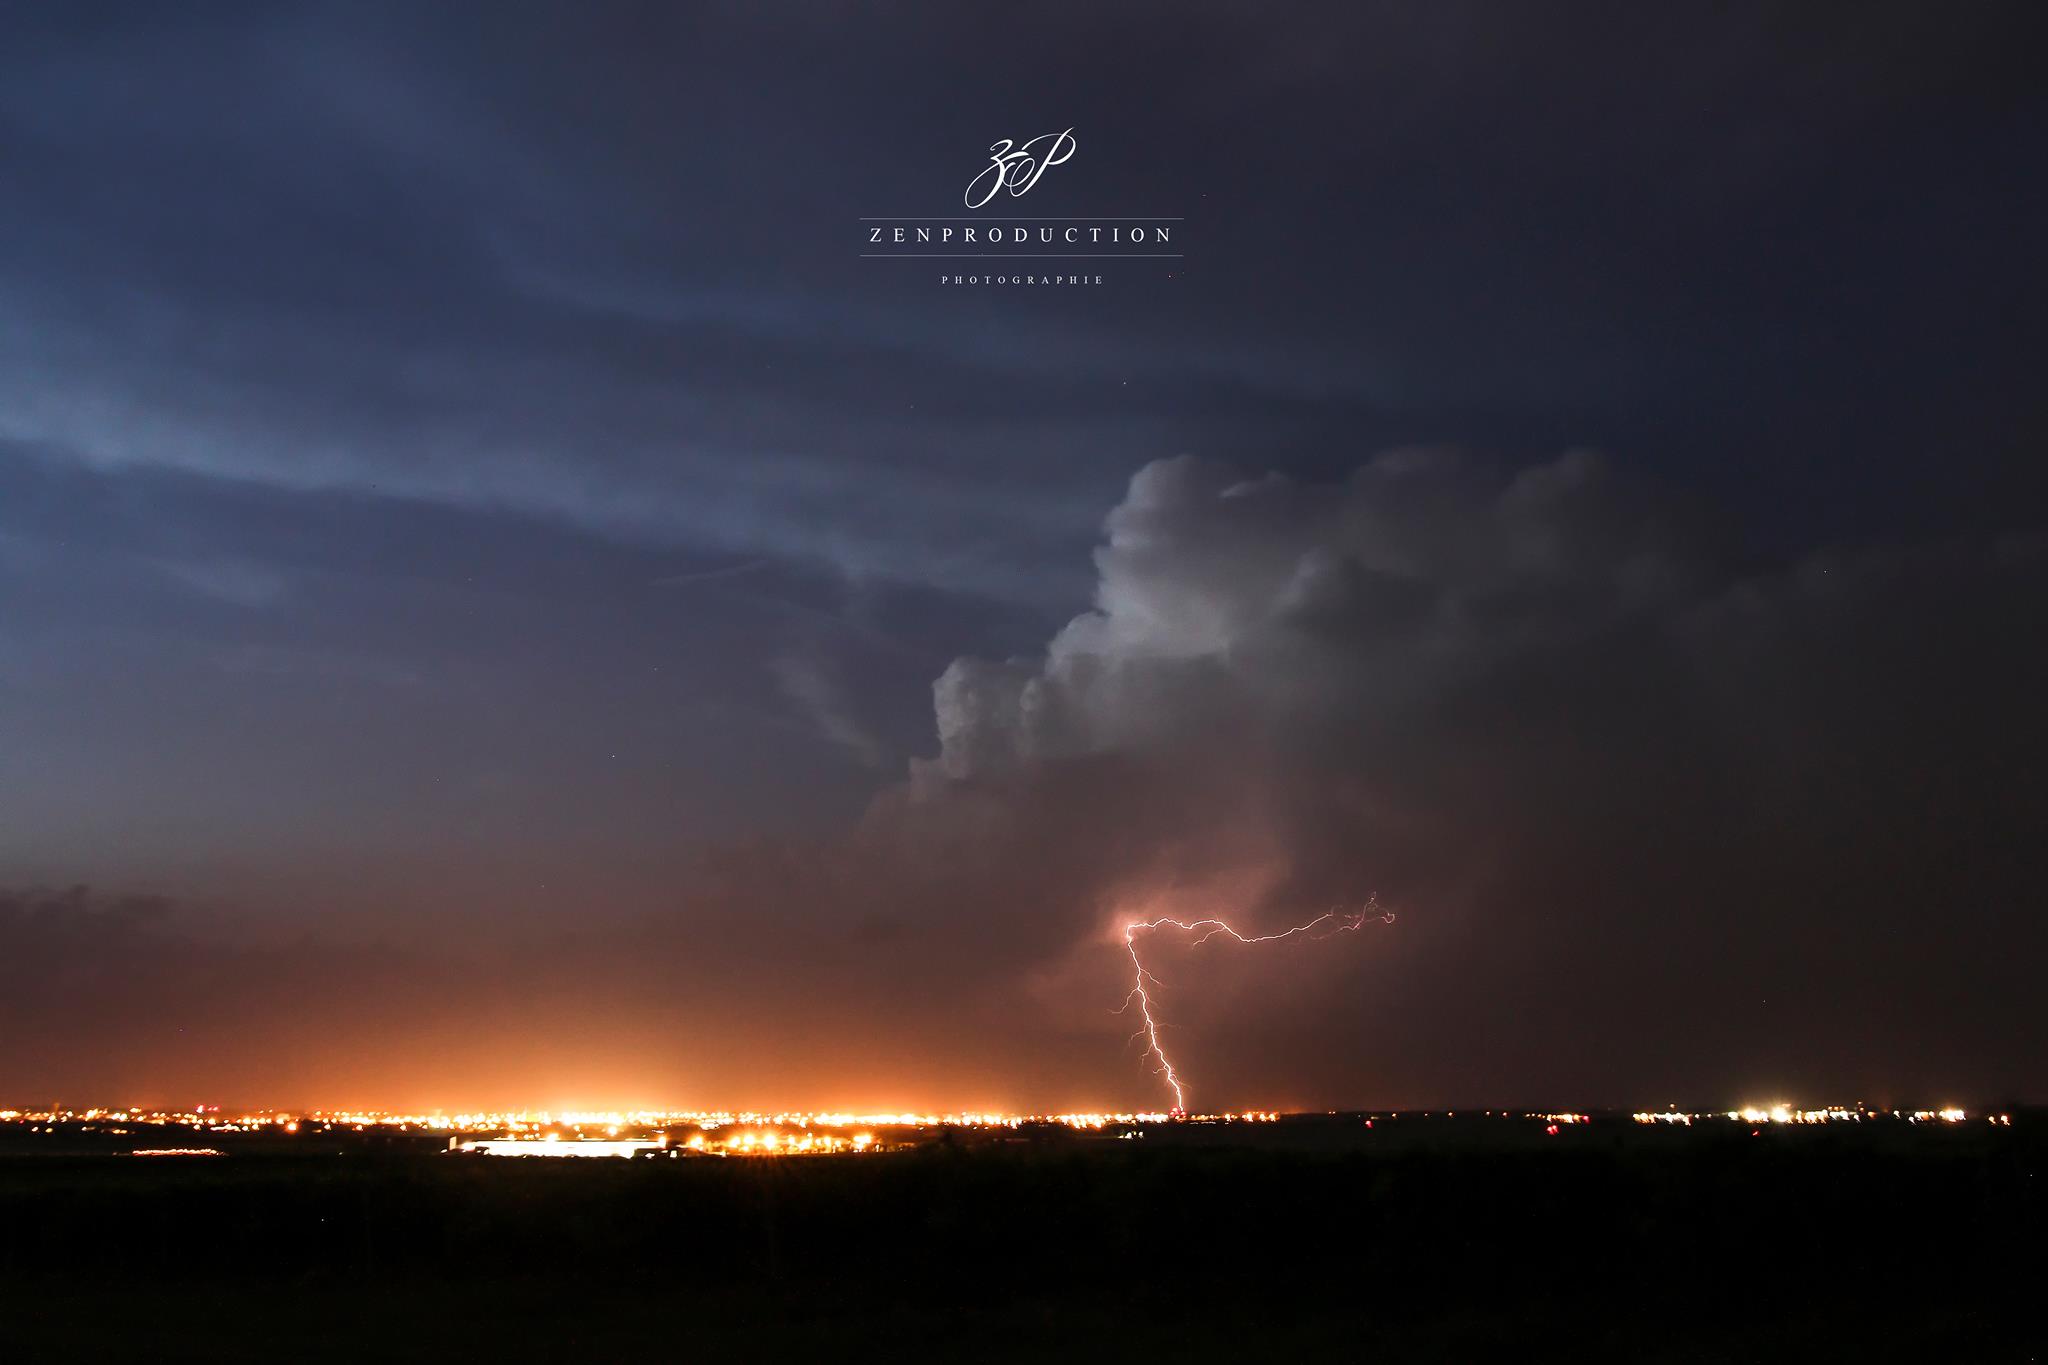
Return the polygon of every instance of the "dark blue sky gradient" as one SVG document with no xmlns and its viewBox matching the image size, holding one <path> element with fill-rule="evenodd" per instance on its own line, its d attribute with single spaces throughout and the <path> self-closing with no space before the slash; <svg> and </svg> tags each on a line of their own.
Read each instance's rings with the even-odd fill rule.
<svg viewBox="0 0 2048 1365">
<path fill-rule="evenodd" d="M 2041 526 L 2048 110 L 2025 6 L 1074 5 L 991 12 L 964 6 L 484 5 L 55 6 L 11 17 L 0 61 L 0 882 L 149 888 L 293 932 L 336 915 L 397 933 L 486 913 L 534 923 L 664 907 L 673 878 L 708 846 L 830 836 L 936 747 L 930 685 L 954 657 L 1031 655 L 1091 598 L 1099 526 L 1138 468 L 1179 453 L 1331 481 L 1388 447 L 1459 445 L 1512 469 L 1590 446 L 1696 530 L 1713 574 L 1770 573 L 1814 552 L 1991 539 Z M 939 262 L 860 260 L 859 216 L 953 214 L 988 142 L 1073 126 L 1080 150 L 1019 204 L 1036 215 L 1182 215 L 1183 261 L 1103 262 L 1104 287 L 1036 292 L 939 288 Z"/>
</svg>

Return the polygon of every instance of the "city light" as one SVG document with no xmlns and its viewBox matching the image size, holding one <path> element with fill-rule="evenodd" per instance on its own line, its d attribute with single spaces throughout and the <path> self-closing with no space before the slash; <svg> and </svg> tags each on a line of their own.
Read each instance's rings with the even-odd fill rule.
<svg viewBox="0 0 2048 1365">
<path fill-rule="evenodd" d="M 1441 1121 L 1534 1123 L 1551 1136 L 1601 1123 L 1692 1129 L 1719 1125 L 1752 1131 L 1831 1124 L 1885 1124 L 1960 1128 L 1980 1120 L 1993 1127 L 2012 1127 L 2009 1113 L 1972 1114 L 1955 1104 L 1913 1109 L 1872 1109 L 1859 1104 L 1810 1107 L 1772 1101 L 1719 1110 L 1662 1109 L 1620 1113 L 1577 1111 L 1366 1111 L 1285 1115 L 1269 1109 L 1186 1115 L 1175 1111 L 1083 1111 L 1043 1114 L 974 1111 L 921 1113 L 912 1111 L 540 1110 L 395 1113 L 370 1110 L 257 1111 L 224 1114 L 216 1105 L 169 1111 L 145 1107 L 0 1109 L 0 1131 L 41 1139 L 64 1135 L 106 1141 L 98 1150 L 136 1157 L 224 1156 L 246 1151 L 297 1150 L 338 1134 L 360 1141 L 408 1139 L 427 1149 L 459 1156 L 655 1159 L 823 1157 L 900 1152 L 939 1142 L 1020 1142 L 1056 1137 L 1134 1139 L 1161 1131 L 1282 1123 L 1351 1125 L 1361 1136 L 1378 1125 Z"/>
</svg>

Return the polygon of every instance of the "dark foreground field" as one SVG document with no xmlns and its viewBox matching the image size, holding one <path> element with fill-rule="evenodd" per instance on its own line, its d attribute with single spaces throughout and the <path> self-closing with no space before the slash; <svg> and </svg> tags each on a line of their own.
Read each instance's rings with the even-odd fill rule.
<svg viewBox="0 0 2048 1365">
<path fill-rule="evenodd" d="M 813 1160 L 513 1161 L 395 1152 L 157 1161 L 89 1156 L 0 1157 L 0 1359 L 443 1360 L 1116 1359 L 1651 1360 L 2034 1359 L 2040 1291 L 2031 1257 L 2044 1242 L 2039 1127 L 2018 1121 L 2010 1130 L 1632 1132 L 1626 1124 L 1544 1137 L 1531 1126 L 1385 1142 L 1297 1141 L 1247 1148 L 1183 1139 L 934 1150 Z"/>
</svg>

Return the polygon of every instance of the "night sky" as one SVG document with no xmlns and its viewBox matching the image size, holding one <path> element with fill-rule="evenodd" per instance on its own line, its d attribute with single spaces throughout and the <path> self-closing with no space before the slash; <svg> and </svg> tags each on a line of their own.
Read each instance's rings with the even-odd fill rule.
<svg viewBox="0 0 2048 1365">
<path fill-rule="evenodd" d="M 0 82 L 0 1102 L 1158 1106 L 1130 1029 L 1119 924 L 1137 914 L 1215 914 L 1273 929 L 1376 895 L 1397 920 L 1320 944 L 1156 949 L 1177 1059 L 1203 1105 L 1620 1105 L 2047 1100 L 2048 820 L 2048 321 L 2047 101 L 2027 5 L 563 5 L 54 6 L 8 19 Z M 999 263 L 865 259 L 860 218 L 954 216 L 991 143 L 1073 128 L 1077 152 L 1002 211 L 1042 218 L 1175 217 L 1174 259 L 1088 261 L 1099 287 L 946 286 L 941 273 Z"/>
</svg>

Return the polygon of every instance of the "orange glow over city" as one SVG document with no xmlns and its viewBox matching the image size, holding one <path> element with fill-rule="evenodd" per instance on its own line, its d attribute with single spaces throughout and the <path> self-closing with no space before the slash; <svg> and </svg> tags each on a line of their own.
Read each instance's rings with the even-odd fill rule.
<svg viewBox="0 0 2048 1365">
<path fill-rule="evenodd" d="M 1970 1113 L 1958 1106 L 1883 1110 L 1859 1105 L 1808 1108 L 1775 1102 L 1718 1111 L 1538 1112 L 1515 1110 L 1399 1110 L 1289 1115 L 1263 1110 L 1200 1114 L 1154 1111 L 1019 1114 L 999 1112 L 771 1112 L 680 1110 L 542 1110 L 399 1113 L 369 1110 L 263 1110 L 229 1113 L 208 1105 L 180 1111 L 145 1107 L 0 1109 L 0 1126 L 20 1133 L 133 1139 L 132 1145 L 116 1144 L 117 1153 L 138 1157 L 223 1156 L 225 1139 L 313 1142 L 332 1135 L 430 1140 L 449 1155 L 644 1158 L 778 1158 L 864 1155 L 906 1150 L 960 1138 L 980 1142 L 1028 1141 L 1054 1132 L 1137 1141 L 1162 1128 L 1216 1128 L 1296 1122 L 1356 1124 L 1367 1132 L 1383 1132 L 1402 1123 L 1458 1120 L 1528 1124 L 1548 1136 L 1588 1125 L 1626 1123 L 1640 1127 L 1721 1125 L 1732 1129 L 1846 1124 L 1963 1125 L 1977 1123 L 2011 1127 L 2009 1114 Z"/>
</svg>

